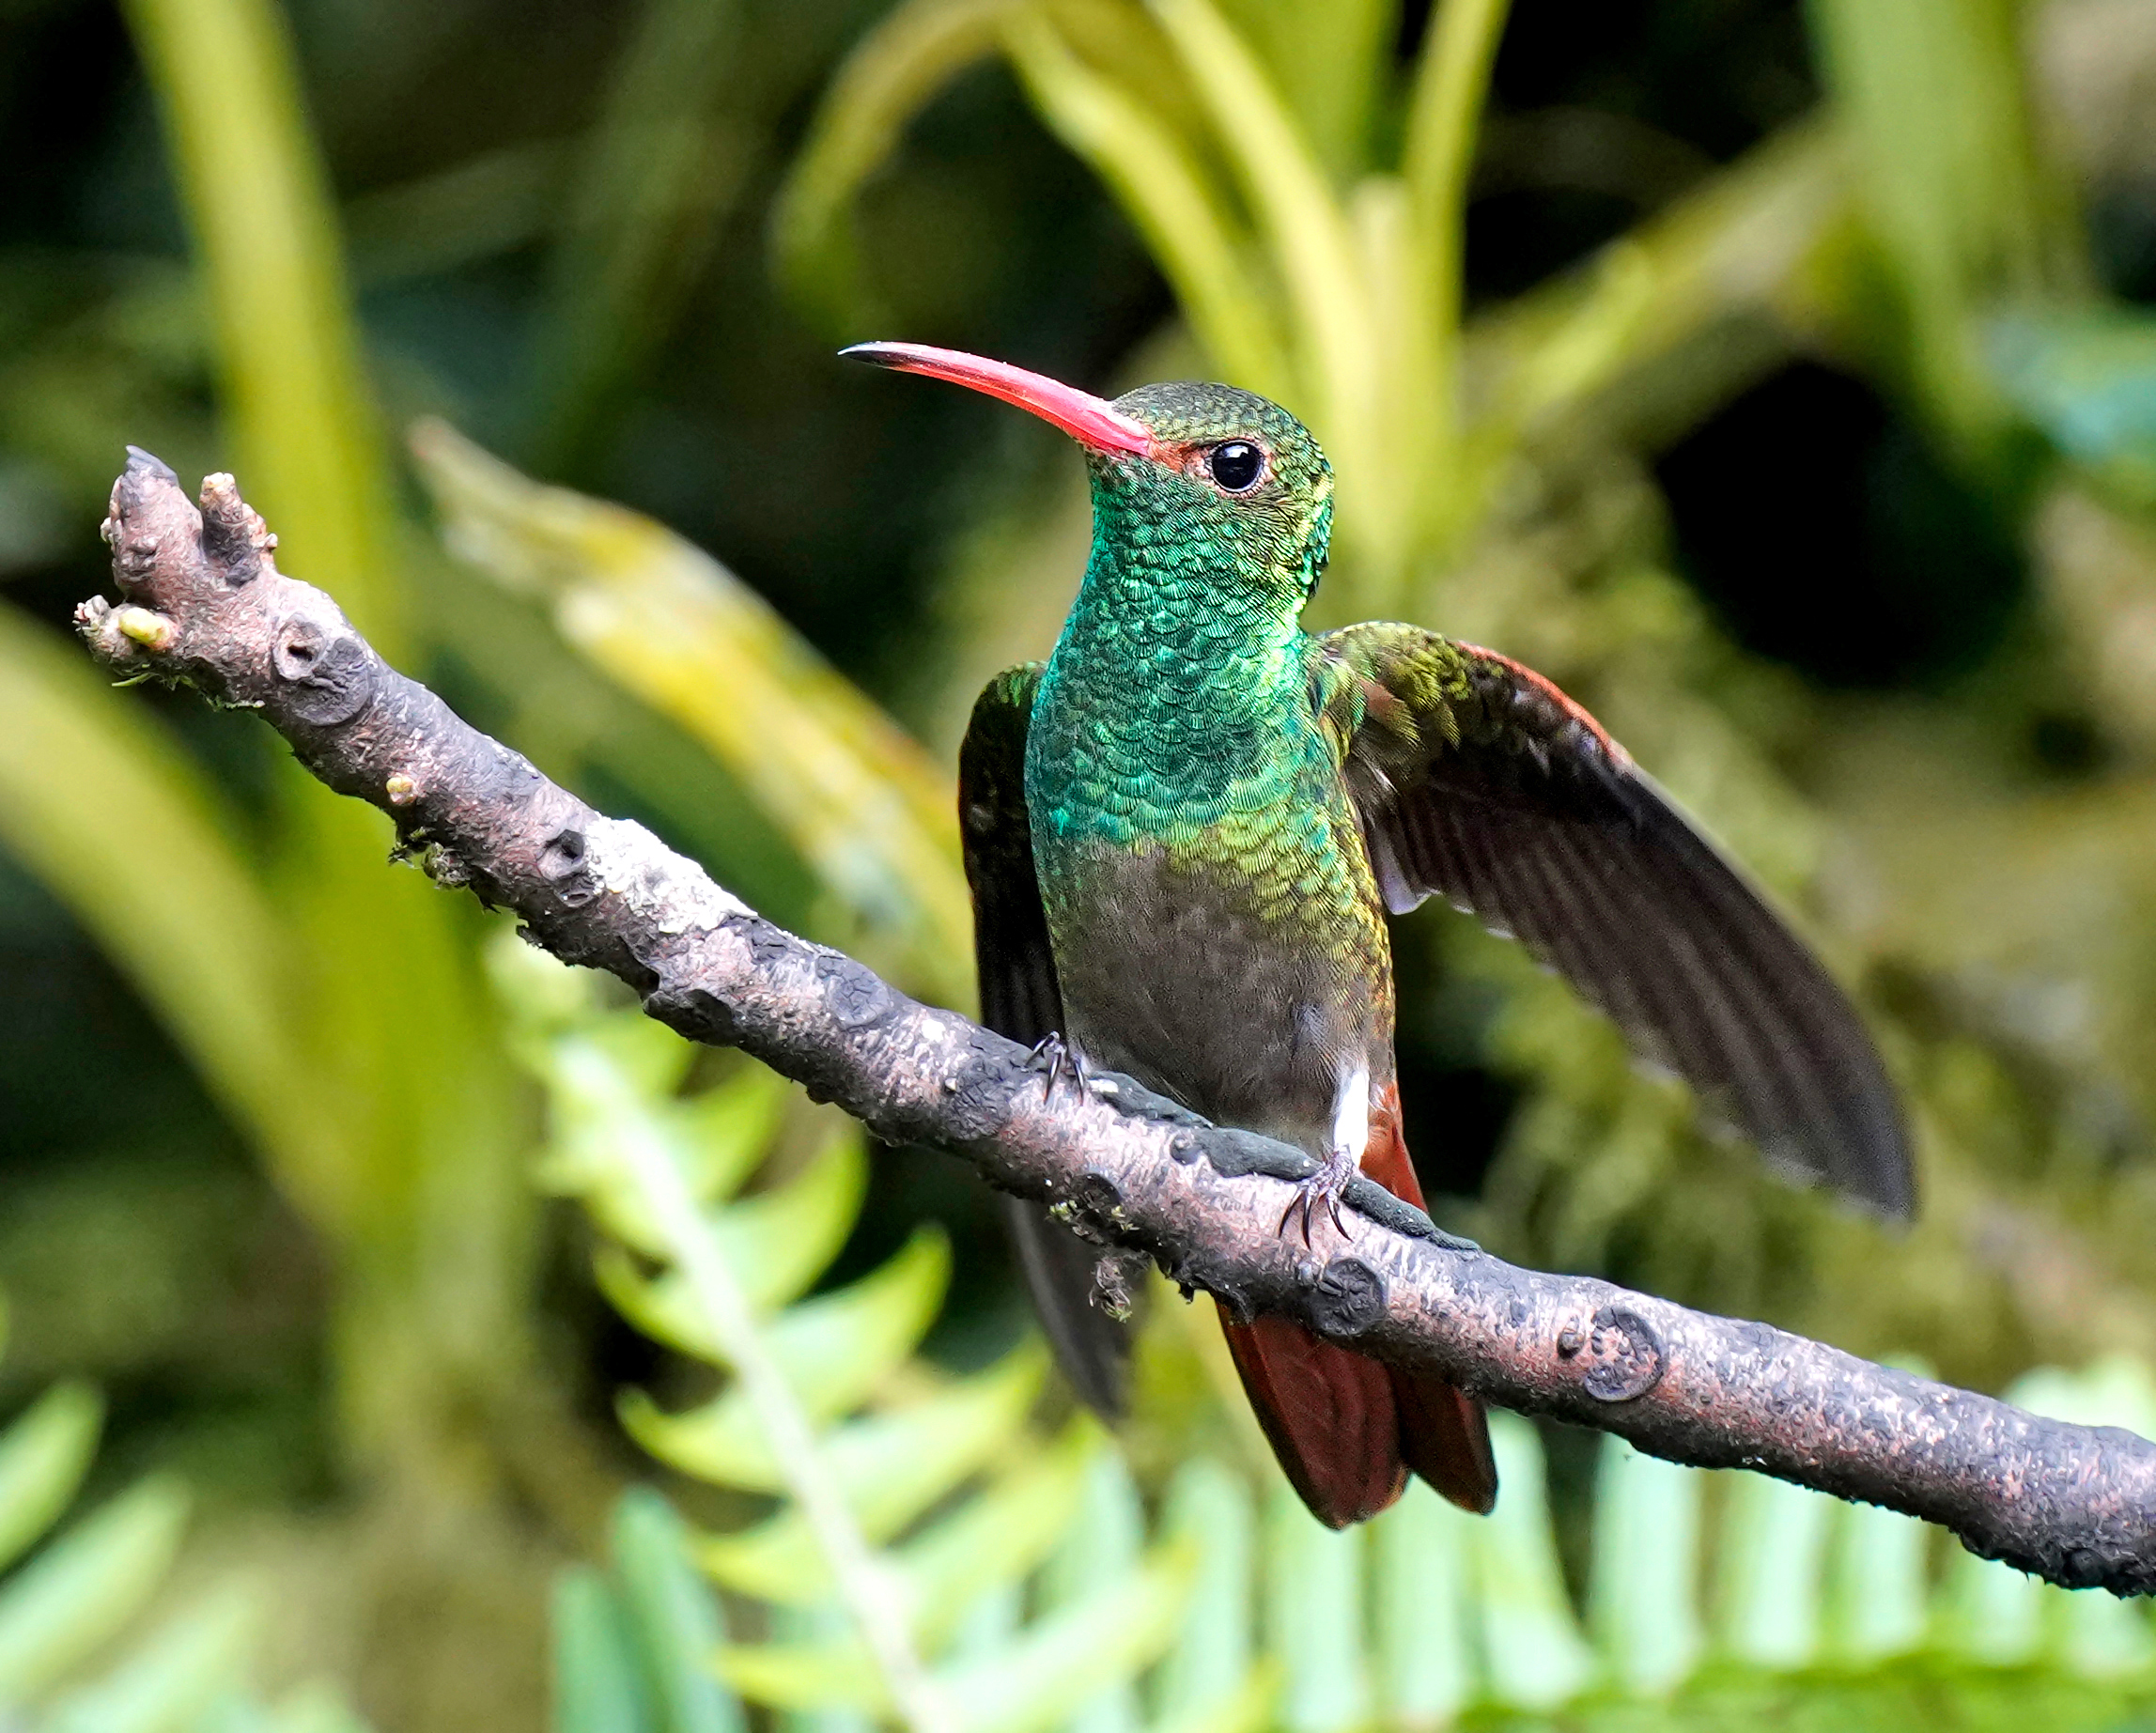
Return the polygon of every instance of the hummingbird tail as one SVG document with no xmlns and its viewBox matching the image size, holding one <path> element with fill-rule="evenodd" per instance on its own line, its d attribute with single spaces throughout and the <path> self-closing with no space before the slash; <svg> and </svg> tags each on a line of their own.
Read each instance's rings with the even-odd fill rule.
<svg viewBox="0 0 2156 1733">
<path fill-rule="evenodd" d="M 1480 1400 L 1443 1380 L 1388 1368 L 1400 1421 L 1401 1451 L 1408 1466 L 1449 1501 L 1475 1514 L 1487 1514 L 1495 1506 L 1498 1480 L 1483 1406 Z M 1388 1084 L 1377 1100 L 1361 1165 L 1364 1173 L 1407 1202 L 1423 1208 L 1424 1197 L 1404 1139 L 1398 1085 Z"/>
<path fill-rule="evenodd" d="M 1288 1479 L 1318 1520 L 1336 1529 L 1374 1515 L 1398 1498 L 1410 1468 L 1449 1501 L 1477 1514 L 1492 1509 L 1498 1485 L 1483 1407 L 1480 1400 L 1442 1380 L 1388 1366 L 1328 1341 L 1287 1319 L 1264 1315 L 1245 1325 L 1223 1321 L 1224 1331 L 1252 1408 Z M 1422 1195 L 1401 1134 L 1397 1087 L 1388 1085 L 1375 1106 L 1361 1170 L 1404 1199 L 1421 1206 Z"/>
<path fill-rule="evenodd" d="M 1283 1317 L 1261 1316 L 1243 1325 L 1222 1317 L 1224 1334 L 1256 1417 L 1286 1476 L 1311 1512 L 1329 1527 L 1341 1528 L 1375 1515 L 1399 1497 L 1406 1477 L 1391 1376 L 1386 1366 L 1336 1345 Z"/>
<path fill-rule="evenodd" d="M 1007 1196 L 1004 1199 L 1006 1221 L 1026 1285 L 1059 1364 L 1079 1398 L 1111 1427 L 1124 1419 L 1127 1406 L 1132 1328 L 1094 1305 L 1095 1273 L 1103 1250 L 1083 1241 L 1034 1200 Z"/>
<path fill-rule="evenodd" d="M 1498 1487 L 1485 1409 L 1480 1400 L 1441 1380 L 1409 1374 L 1397 1368 L 1388 1368 L 1400 1422 L 1401 1449 L 1408 1466 L 1450 1502 L 1474 1514 L 1487 1514 L 1494 1509 Z"/>
</svg>

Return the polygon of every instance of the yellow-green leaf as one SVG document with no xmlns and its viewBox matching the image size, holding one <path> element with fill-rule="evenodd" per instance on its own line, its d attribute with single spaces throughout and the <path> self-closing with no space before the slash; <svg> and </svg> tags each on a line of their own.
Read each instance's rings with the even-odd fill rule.
<svg viewBox="0 0 2156 1733">
<path fill-rule="evenodd" d="M 532 482 L 440 424 L 416 426 L 411 444 L 456 552 L 511 589 L 547 600 L 562 635 L 621 686 L 702 740 L 771 816 L 838 900 L 899 955 L 899 968 L 924 990 L 953 1004 L 970 1003 L 970 904 L 959 862 L 953 776 L 785 624 L 765 601 L 710 556 L 652 520 L 618 506 Z"/>
<path fill-rule="evenodd" d="M 114 1499 L 60 1537 L 0 1587 L 0 1702 L 21 1702 L 41 1694 L 115 1636 L 141 1609 L 170 1569 L 186 1518 L 188 1499 L 173 1482 L 152 1478 Z"/>
<path fill-rule="evenodd" d="M 1003 34 L 1008 52 L 1042 117 L 1070 149 L 1093 166 L 1142 234 L 1197 333 L 1225 376 L 1245 388 L 1282 398 L 1294 392 L 1276 319 L 1247 255 L 1248 241 L 1204 171 L 1173 132 L 1113 80 L 1092 70 L 1075 54 L 1043 11 L 1015 12 Z"/>
<path fill-rule="evenodd" d="M 893 151 L 906 125 L 942 87 L 969 68 L 997 52 L 999 23 L 1017 8 L 1018 0 L 912 0 L 891 10 L 856 46 L 827 91 L 774 207 L 770 236 L 781 274 L 797 298 L 834 328 L 864 313 L 846 217 L 856 193 Z"/>
<path fill-rule="evenodd" d="M 859 1405 L 877 1382 L 911 1353 L 934 1321 L 949 1278 L 949 1245 L 939 1230 L 924 1226 L 884 1265 L 843 1290 L 804 1302 L 773 1319 L 765 1331 L 771 1354 L 786 1370 L 798 1397 L 813 1421 L 826 1421 Z M 639 1330 L 683 1351 L 721 1363 L 724 1359 L 677 1275 L 645 1277 L 620 1252 L 607 1251 L 595 1261 L 600 1285 L 607 1296 Z"/>
<path fill-rule="evenodd" d="M 957 1710 L 962 1733 L 1036 1733 L 1067 1718 L 1073 1704 L 1086 1701 L 1105 1681 L 1130 1678 L 1160 1655 L 1173 1638 L 1195 1575 L 1195 1550 L 1178 1542 L 1155 1549 L 1141 1570 L 1030 1626 L 1018 1640 L 989 1658 L 937 1673 L 937 1679 Z"/>
<path fill-rule="evenodd" d="M 0 1434 L 0 1568 L 13 1561 L 57 1520 L 74 1495 L 92 1459 L 103 1419 L 102 1399 L 88 1385 L 78 1382 L 57 1385 Z"/>
<path fill-rule="evenodd" d="M 1038 1393 L 1047 1366 L 1036 1343 L 1015 1351 L 993 1367 L 926 1397 L 843 1424 L 823 1439 L 824 1463 L 848 1493 L 869 1486 L 892 1464 L 941 1462 L 948 1488 L 980 1463 L 982 1452 L 1010 1439 Z M 684 1415 L 665 1415 L 642 1392 L 630 1391 L 621 1403 L 623 1424 L 647 1451 L 683 1472 L 723 1487 L 774 1493 L 784 1490 L 783 1474 L 752 1407 L 736 1391 Z"/>
<path fill-rule="evenodd" d="M 938 1519 L 895 1550 L 894 1557 L 905 1577 L 920 1639 L 932 1649 L 940 1647 L 981 1596 L 997 1587 L 1022 1581 L 1047 1556 L 1080 1508 L 1086 1472 L 1095 1453 L 1107 1447 L 1095 1422 L 1081 1416 L 1048 1448 L 1031 1451 L 948 1514 Z"/>
</svg>

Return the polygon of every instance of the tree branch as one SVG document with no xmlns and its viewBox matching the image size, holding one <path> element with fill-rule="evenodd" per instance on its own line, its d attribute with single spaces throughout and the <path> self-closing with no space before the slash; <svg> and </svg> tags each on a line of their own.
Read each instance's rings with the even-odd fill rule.
<svg viewBox="0 0 2156 1733">
<path fill-rule="evenodd" d="M 924 1142 L 967 1159 L 1000 1188 L 1054 1201 L 1089 1238 L 1150 1254 L 1185 1289 L 1208 1289 L 1233 1313 L 1280 1312 L 1382 1358 L 1436 1373 L 1504 1406 L 1617 1432 L 1649 1454 L 1706 1467 L 1740 1466 L 1946 1524 L 1972 1550 L 2069 1586 L 2156 1593 L 2156 1446 L 2125 1431 L 2055 1422 L 1754 1323 L 1717 1319 L 1597 1280 L 1522 1271 L 1437 1232 L 1426 1217 L 1363 1179 L 1349 1189 L 1354 1232 L 1313 1250 L 1278 1230 L 1295 1183 L 1315 1169 L 1304 1153 L 1245 1132 L 1211 1126 L 1122 1077 L 1056 1088 L 1018 1044 L 902 995 L 861 965 L 770 924 L 637 825 L 603 817 L 381 661 L 324 593 L 275 571 L 271 538 L 226 475 L 206 481 L 199 515 L 164 464 L 137 452 L 116 486 L 105 531 L 125 605 L 85 602 L 77 623 L 97 657 L 123 676 L 157 676 L 259 712 L 323 783 L 388 812 L 405 852 L 435 878 L 520 915 L 532 939 L 560 958 L 611 971 L 641 994 L 647 1012 L 692 1040 L 741 1048 L 843 1107 L 889 1142 Z"/>
</svg>

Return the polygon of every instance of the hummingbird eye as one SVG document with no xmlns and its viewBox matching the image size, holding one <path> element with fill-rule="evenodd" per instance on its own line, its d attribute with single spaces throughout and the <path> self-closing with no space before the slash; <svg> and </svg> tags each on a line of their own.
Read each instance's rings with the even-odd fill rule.
<svg viewBox="0 0 2156 1733">
<path fill-rule="evenodd" d="M 1251 441 L 1236 440 L 1226 441 L 1213 448 L 1206 456 L 1206 467 L 1213 480 L 1224 490 L 1233 493 L 1246 492 L 1258 482 L 1264 471 L 1265 459 L 1263 449 Z"/>
</svg>

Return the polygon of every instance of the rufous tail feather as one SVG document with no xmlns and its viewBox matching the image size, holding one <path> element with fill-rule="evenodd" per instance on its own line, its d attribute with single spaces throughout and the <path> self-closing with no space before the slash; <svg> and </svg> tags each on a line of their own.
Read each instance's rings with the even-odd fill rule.
<svg viewBox="0 0 2156 1733">
<path fill-rule="evenodd" d="M 1285 1319 L 1264 1315 L 1245 1325 L 1223 1321 L 1224 1332 L 1252 1408 L 1291 1484 L 1320 1521 L 1336 1529 L 1374 1515 L 1398 1498 L 1410 1468 L 1456 1506 L 1481 1514 L 1493 1509 L 1498 1485 L 1481 1402 L 1441 1379 L 1407 1372 L 1341 1347 Z M 1403 1199 L 1421 1207 L 1423 1197 L 1401 1133 L 1397 1085 L 1386 1088 L 1373 1113 L 1361 1170 Z"/>
</svg>

